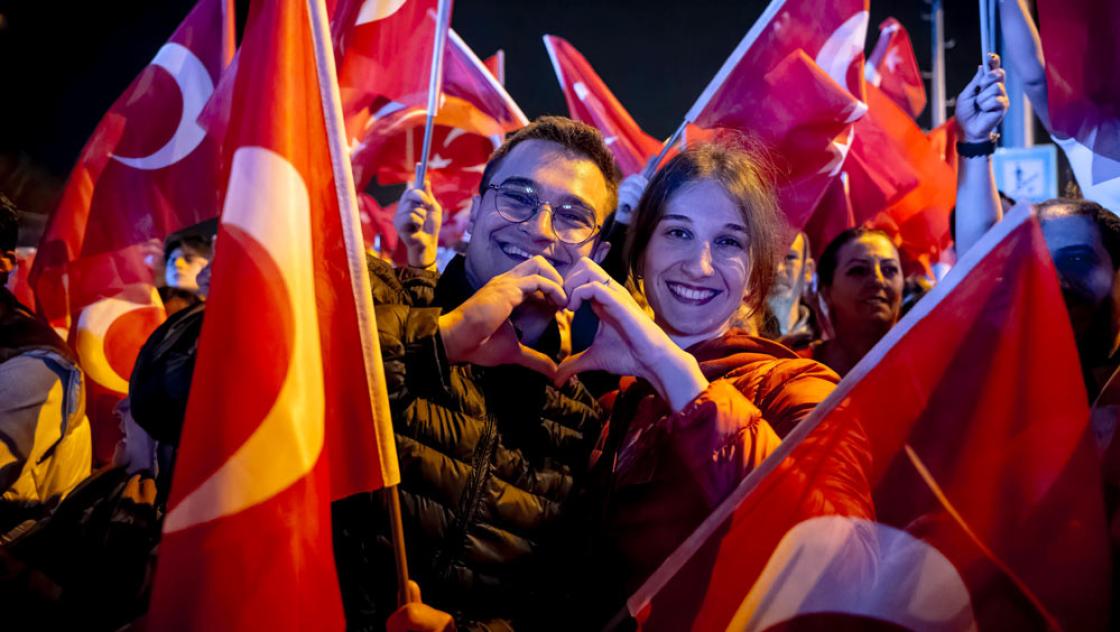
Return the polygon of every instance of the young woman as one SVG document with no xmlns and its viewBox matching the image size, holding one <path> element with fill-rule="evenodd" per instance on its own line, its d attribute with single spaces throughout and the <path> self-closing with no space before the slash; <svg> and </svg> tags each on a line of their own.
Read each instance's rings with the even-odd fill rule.
<svg viewBox="0 0 1120 632">
<path fill-rule="evenodd" d="M 588 259 L 581 260 L 564 281 L 571 310 L 589 301 L 602 322 L 591 348 L 560 363 L 558 381 L 581 371 L 604 370 L 624 377 L 597 453 L 591 485 L 593 501 L 593 598 L 604 606 L 599 615 L 609 616 L 711 512 L 835 386 L 839 377 L 819 363 L 799 358 L 782 345 L 729 328 L 741 303 L 760 310 L 774 276 L 775 259 L 781 250 L 780 213 L 772 186 L 754 153 L 724 144 L 697 145 L 672 159 L 653 178 L 635 213 L 627 240 L 626 259 L 630 274 L 639 281 L 654 317 L 648 317 L 623 286 Z"/>
<path fill-rule="evenodd" d="M 840 375 L 845 375 L 898 321 L 901 309 L 904 280 L 898 251 L 888 236 L 880 231 L 862 228 L 854 228 L 841 233 L 827 246 L 818 263 L 818 279 L 822 298 L 827 308 L 834 333 L 834 338 L 813 343 L 801 354 L 826 364 Z"/>
</svg>

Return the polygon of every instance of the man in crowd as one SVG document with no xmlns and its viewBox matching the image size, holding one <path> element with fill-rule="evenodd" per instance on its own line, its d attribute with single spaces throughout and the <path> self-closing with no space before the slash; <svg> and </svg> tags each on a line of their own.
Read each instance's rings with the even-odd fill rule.
<svg viewBox="0 0 1120 632">
<path fill-rule="evenodd" d="M 811 288 L 816 262 L 811 258 L 809 238 L 804 232 L 798 232 L 794 237 L 787 252 L 778 262 L 775 282 L 767 300 L 767 310 L 760 331 L 762 336 L 776 340 L 794 349 L 806 346 L 818 336 L 812 324 L 812 310 L 802 302 L 806 289 Z"/>
<path fill-rule="evenodd" d="M 39 320 L 4 287 L 14 265 L 18 231 L 18 215 L 15 205 L 6 197 L 0 194 L 0 542 L 6 541 L 13 530 L 42 517 L 91 472 L 92 449 L 89 423 L 85 416 L 84 382 L 73 353 L 51 328 Z"/>
<path fill-rule="evenodd" d="M 401 198 L 395 223 L 409 250 L 409 266 L 395 271 L 378 261 L 371 262 L 371 278 L 402 475 L 400 490 L 410 572 L 430 605 L 453 616 L 461 628 L 503 629 L 544 613 L 538 609 L 562 583 L 547 571 L 550 544 L 563 536 L 562 517 L 601 429 L 602 410 L 575 380 L 560 391 L 551 386 L 559 340 L 555 313 L 566 304 L 562 275 L 583 256 L 601 261 L 609 248 L 600 242 L 601 227 L 616 204 L 618 172 L 598 130 L 561 117 L 543 117 L 509 137 L 488 162 L 470 211 L 470 240 L 464 255 L 456 257 L 441 275 L 433 272 L 441 209 L 426 190 L 413 187 Z M 336 556 L 350 628 L 378 629 L 396 608 L 392 555 L 385 508 L 378 496 L 359 495 L 336 503 L 334 510 Z"/>
</svg>

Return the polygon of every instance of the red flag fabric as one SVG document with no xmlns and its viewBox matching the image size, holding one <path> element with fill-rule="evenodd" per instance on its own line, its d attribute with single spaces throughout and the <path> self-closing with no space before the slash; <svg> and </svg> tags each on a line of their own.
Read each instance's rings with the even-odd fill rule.
<svg viewBox="0 0 1120 632">
<path fill-rule="evenodd" d="M 234 155 L 219 233 L 220 250 L 212 275 L 212 287 L 165 520 L 149 618 L 151 629 L 344 629 L 331 541 L 329 500 L 399 481 L 389 419 L 374 417 L 336 190 L 310 30 L 308 3 L 301 0 L 278 0 L 252 4 L 233 94 L 231 122 L 225 142 Z"/>
<path fill-rule="evenodd" d="M 500 49 L 483 61 L 484 64 L 500 85 L 505 85 L 505 51 Z"/>
<path fill-rule="evenodd" d="M 822 628 L 879 623 L 894 628 L 932 630 L 991 629 L 1102 629 L 1108 619 L 1110 562 L 1097 463 L 1088 427 L 1088 409 L 1076 350 L 1057 279 L 1036 218 L 1023 206 L 998 225 L 858 364 L 835 391 L 629 600 L 628 609 L 646 630 L 770 629 L 816 623 Z"/>
<path fill-rule="evenodd" d="M 830 183 L 841 170 L 852 140 L 852 125 L 866 110 L 862 103 L 863 50 L 868 18 L 866 0 L 823 1 L 819 0 L 773 0 L 685 116 L 687 121 L 701 127 L 730 127 L 754 134 L 771 147 L 779 171 L 780 199 L 792 225 L 799 230 L 806 224 Z"/>
<path fill-rule="evenodd" d="M 927 138 L 936 154 L 951 168 L 956 175 L 958 166 L 957 162 L 956 143 L 958 139 L 958 126 L 955 117 L 950 117 L 947 121 L 927 133 Z"/>
<path fill-rule="evenodd" d="M 778 173 L 780 203 L 792 226 L 799 230 L 805 225 L 830 183 L 840 171 L 846 156 L 854 121 L 867 110 L 858 100 L 826 74 L 803 50 L 795 50 L 776 65 L 766 70 L 750 64 L 751 55 L 742 55 L 740 64 L 724 75 L 721 83 L 702 107 L 690 113 L 690 121 L 703 128 L 730 128 L 746 131 L 758 137 L 771 151 Z"/>
<path fill-rule="evenodd" d="M 1049 116 L 1055 139 L 1065 152 L 1084 197 L 1098 202 L 1115 212 L 1120 212 L 1120 86 L 1116 62 L 1120 57 L 1120 43 L 1115 35 L 1120 29 L 1120 4 L 1109 0 L 1039 0 L 1037 5 L 1047 78 Z"/>
<path fill-rule="evenodd" d="M 844 170 L 850 175 L 850 192 L 855 221 L 861 224 L 872 220 L 896 236 L 905 258 L 919 264 L 906 272 L 928 272 L 928 262 L 936 260 L 940 250 L 949 245 L 948 216 L 955 203 L 956 187 L 955 171 L 942 157 L 940 151 L 917 125 L 913 118 L 878 88 L 868 85 L 866 89 L 868 113 L 855 124 L 855 139 Z"/>
<path fill-rule="evenodd" d="M 864 51 L 868 21 L 868 0 L 773 0 L 740 42 L 685 118 L 694 123 L 701 110 L 706 108 L 728 76 L 743 64 L 758 71 L 767 71 L 775 67 L 794 51 L 802 50 L 835 81 L 854 95 L 862 99 Z"/>
<path fill-rule="evenodd" d="M 438 0 L 389 0 L 363 2 L 353 10 L 341 5 L 336 11 L 336 20 L 354 19 L 349 28 L 335 27 L 346 32 L 340 37 L 342 54 L 339 64 L 339 83 L 349 136 L 356 139 L 370 115 L 387 106 L 395 108 L 422 104 L 426 100 L 435 32 L 434 23 L 427 14 L 437 8 Z"/>
<path fill-rule="evenodd" d="M 450 247 L 458 243 L 464 224 L 453 219 L 469 207 L 471 197 L 476 194 L 485 164 L 506 133 L 524 126 L 529 122 L 519 107 L 493 74 L 453 29 L 449 30 L 443 77 L 443 101 L 435 120 L 429 169 L 434 194 L 449 215 L 442 224 L 441 241 Z M 395 184 L 411 181 L 422 145 L 426 108 L 418 106 L 395 111 L 385 116 L 370 120 L 361 139 L 353 148 L 353 164 L 358 188 L 362 189 L 375 177 L 380 184 Z"/>
<path fill-rule="evenodd" d="M 810 251 L 814 258 L 819 258 L 826 246 L 840 233 L 861 223 L 856 221 L 851 200 L 849 178 L 847 173 L 843 172 L 830 183 L 824 195 L 802 231 L 809 237 Z"/>
<path fill-rule="evenodd" d="M 33 265 L 36 253 L 36 248 L 18 247 L 15 251 L 15 266 L 8 278 L 7 288 L 21 304 L 32 308 L 35 304 L 34 291 L 29 280 L 30 269 Z"/>
<path fill-rule="evenodd" d="M 563 92 L 571 118 L 584 122 L 600 130 L 623 174 L 628 176 L 642 171 L 649 159 L 660 151 L 662 144 L 642 130 L 578 50 L 565 40 L 554 35 L 544 35 L 543 39 L 558 81 Z"/>
<path fill-rule="evenodd" d="M 95 463 L 107 462 L 121 433 L 111 409 L 127 391 L 127 381 L 140 346 L 164 317 L 162 305 L 154 292 L 157 268 L 163 266 L 162 240 L 174 231 L 218 215 L 217 141 L 196 122 L 229 58 L 229 33 L 232 23 L 228 0 L 200 0 L 163 47 L 107 112 L 84 148 L 42 237 L 31 278 L 39 313 L 70 340 L 89 379 L 87 406 L 93 434 Z"/>
<path fill-rule="evenodd" d="M 923 79 L 916 60 L 912 44 L 907 31 L 897 19 L 890 17 L 879 25 L 879 38 L 865 68 L 865 77 L 868 82 L 880 89 L 913 117 L 918 117 L 926 106 L 927 98 Z"/>
</svg>

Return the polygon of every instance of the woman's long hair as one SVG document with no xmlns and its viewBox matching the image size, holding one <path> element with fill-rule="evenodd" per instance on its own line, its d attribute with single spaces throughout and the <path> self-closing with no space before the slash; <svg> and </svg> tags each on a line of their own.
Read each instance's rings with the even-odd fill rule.
<svg viewBox="0 0 1120 632">
<path fill-rule="evenodd" d="M 641 263 L 647 246 L 663 215 L 670 199 L 683 188 L 698 181 L 710 180 L 719 184 L 737 204 L 747 230 L 749 273 L 745 304 L 753 313 L 761 310 L 775 278 L 777 257 L 784 253 L 785 238 L 791 235 L 778 203 L 772 166 L 765 152 L 758 143 L 742 135 L 723 135 L 712 141 L 698 143 L 672 158 L 655 174 L 638 204 L 625 244 L 624 257 L 631 280 L 635 284 L 642 276 Z"/>
</svg>

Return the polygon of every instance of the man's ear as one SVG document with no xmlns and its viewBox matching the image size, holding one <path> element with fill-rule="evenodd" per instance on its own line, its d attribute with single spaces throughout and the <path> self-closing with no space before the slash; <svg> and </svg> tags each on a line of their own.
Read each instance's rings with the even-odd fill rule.
<svg viewBox="0 0 1120 632">
<path fill-rule="evenodd" d="M 612 245 L 609 241 L 603 240 L 597 245 L 596 245 L 590 258 L 597 264 L 602 264 L 606 257 L 610 251 Z"/>
<path fill-rule="evenodd" d="M 473 234 L 476 222 L 481 213 L 481 198 L 478 194 L 472 195 L 470 207 L 468 211 L 468 222 L 465 228 L 465 232 Z"/>
<path fill-rule="evenodd" d="M 812 282 L 815 271 L 815 260 L 811 258 L 806 260 L 803 271 L 804 285 L 806 288 L 811 287 Z"/>
</svg>

